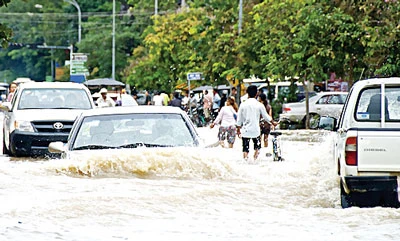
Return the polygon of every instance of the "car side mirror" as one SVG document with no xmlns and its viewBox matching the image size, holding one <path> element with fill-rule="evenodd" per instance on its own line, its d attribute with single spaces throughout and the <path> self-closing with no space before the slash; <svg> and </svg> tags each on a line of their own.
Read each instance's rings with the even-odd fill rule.
<svg viewBox="0 0 400 241">
<path fill-rule="evenodd" d="M 62 142 L 58 141 L 59 142 L 51 142 L 48 147 L 48 151 L 51 153 L 64 153 L 66 149 L 65 146 L 66 145 Z"/>
<path fill-rule="evenodd" d="M 320 129 L 334 131 L 336 130 L 337 120 L 336 118 L 328 116 L 321 116 L 318 125 L 318 129 Z"/>
</svg>

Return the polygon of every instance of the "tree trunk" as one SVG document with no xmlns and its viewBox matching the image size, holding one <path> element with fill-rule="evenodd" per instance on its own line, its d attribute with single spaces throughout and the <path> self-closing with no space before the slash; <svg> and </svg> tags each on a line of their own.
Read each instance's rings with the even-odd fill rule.
<svg viewBox="0 0 400 241">
<path fill-rule="evenodd" d="M 308 84 L 306 84 L 307 80 L 307 75 L 305 75 L 303 81 L 303 85 L 305 92 L 305 98 L 306 112 L 305 129 L 309 129 L 309 122 L 310 118 L 309 111 L 309 95 Z"/>
</svg>

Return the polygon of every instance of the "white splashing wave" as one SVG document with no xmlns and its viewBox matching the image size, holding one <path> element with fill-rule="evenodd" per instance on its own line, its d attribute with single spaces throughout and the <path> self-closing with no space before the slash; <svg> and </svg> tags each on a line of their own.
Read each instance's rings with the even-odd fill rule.
<svg viewBox="0 0 400 241">
<path fill-rule="evenodd" d="M 133 176 L 141 178 L 169 178 L 188 179 L 192 178 L 211 179 L 235 179 L 240 175 L 235 166 L 232 155 L 218 155 L 212 148 L 208 149 L 204 148 L 138 148 L 134 149 L 129 149 L 85 151 L 73 158 L 55 162 L 57 172 L 74 176 L 120 177 Z"/>
</svg>

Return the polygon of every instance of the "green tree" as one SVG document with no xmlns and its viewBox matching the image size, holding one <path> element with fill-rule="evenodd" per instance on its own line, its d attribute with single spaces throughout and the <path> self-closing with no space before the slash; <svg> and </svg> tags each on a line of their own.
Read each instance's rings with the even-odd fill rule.
<svg viewBox="0 0 400 241">
<path fill-rule="evenodd" d="M 53 51 L 53 56 L 51 50 L 37 48 L 41 45 L 68 46 L 70 41 L 68 37 L 68 15 L 60 14 L 63 10 L 60 2 L 52 2 L 43 0 L 39 0 L 34 2 L 28 2 L 20 0 L 15 0 L 8 5 L 7 11 L 0 10 L 1 14 L 1 21 L 6 22 L 9 27 L 13 30 L 13 36 L 10 47 L 0 50 L 0 69 L 4 69 L 6 73 L 2 74 L 0 70 L 0 75 L 8 76 L 9 81 L 20 76 L 25 76 L 37 80 L 44 80 L 46 75 L 51 75 L 51 61 L 63 62 L 65 59 L 65 51 Z M 39 6 L 43 8 L 36 8 Z"/>
<path fill-rule="evenodd" d="M 10 28 L 7 27 L 1 23 L 0 24 L 0 47 L 1 45 L 4 49 L 8 44 L 8 43 L 10 40 L 12 32 Z M 10 0 L 0 0 L 0 7 L 8 5 L 6 4 L 10 2 Z"/>
<path fill-rule="evenodd" d="M 161 89 L 169 91 L 173 90 L 177 83 L 181 83 L 185 81 L 188 70 L 202 72 L 201 64 L 204 60 L 204 54 L 207 47 L 206 40 L 207 33 L 206 28 L 210 25 L 210 21 L 206 14 L 201 10 L 193 10 L 193 11 L 154 17 L 154 26 L 150 26 L 145 32 L 144 46 L 135 49 L 129 70 L 126 71 L 131 74 L 127 77 L 127 82 L 135 86 L 142 88 Z"/>
<path fill-rule="evenodd" d="M 112 73 L 112 13 L 112 2 L 103 1 L 103 5 L 98 8 L 109 11 L 101 15 L 97 14 L 89 15 L 83 25 L 82 42 L 77 45 L 80 52 L 89 54 L 87 64 L 90 74 L 89 78 L 111 77 Z M 141 39 L 140 35 L 149 23 L 149 15 L 142 15 L 142 13 L 133 11 L 128 11 L 124 12 L 117 12 L 115 20 L 115 66 L 116 78 L 124 81 L 123 72 L 127 64 L 127 59 L 132 53 L 133 48 L 137 46 L 141 43 Z M 116 9 L 124 9 L 129 10 L 129 6 L 116 1 Z M 90 3 L 90 1 L 84 1 L 84 3 Z"/>
</svg>

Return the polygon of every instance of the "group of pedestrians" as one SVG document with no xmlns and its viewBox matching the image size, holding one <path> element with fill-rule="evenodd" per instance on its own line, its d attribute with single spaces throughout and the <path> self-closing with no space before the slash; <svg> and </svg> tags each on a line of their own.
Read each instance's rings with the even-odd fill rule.
<svg viewBox="0 0 400 241">
<path fill-rule="evenodd" d="M 221 146 L 225 147 L 226 140 L 229 148 L 233 148 L 237 136 L 242 139 L 242 144 L 243 158 L 247 160 L 249 155 L 250 147 L 250 142 L 253 142 L 254 150 L 254 159 L 258 158 L 262 144 L 264 147 L 268 147 L 268 138 L 271 128 L 275 127 L 278 123 L 272 119 L 272 109 L 268 102 L 267 96 L 263 93 L 259 93 L 256 85 L 250 85 L 247 89 L 248 99 L 241 104 L 238 100 L 237 89 L 233 88 L 230 97 L 224 91 L 221 98 L 217 89 L 213 89 L 213 93 L 211 96 L 206 89 L 202 98 L 204 113 L 206 121 L 213 120 L 209 127 L 214 129 L 215 125 L 219 125 L 218 135 L 218 139 Z M 179 92 L 175 92 L 172 99 L 163 91 L 154 93 L 152 100 L 148 94 L 146 96 L 146 104 L 150 104 L 158 106 L 172 106 L 179 107 L 183 109 L 188 108 L 189 103 L 197 105 L 197 101 L 194 95 L 181 97 Z M 96 103 L 100 106 L 115 106 L 114 101 L 107 95 L 107 91 L 104 87 L 100 92 L 101 96 Z"/>
<path fill-rule="evenodd" d="M 225 105 L 221 107 L 216 118 L 210 126 L 212 129 L 216 124 L 220 125 L 218 133 L 218 138 L 221 146 L 225 147 L 225 140 L 227 140 L 229 148 L 233 148 L 233 145 L 237 136 L 242 139 L 242 144 L 243 158 L 247 161 L 249 154 L 251 141 L 253 142 L 254 150 L 254 161 L 258 158 L 262 144 L 261 139 L 262 138 L 264 147 L 268 147 L 268 137 L 270 130 L 278 124 L 272 117 L 272 109 L 268 102 L 266 94 L 258 93 L 257 86 L 251 84 L 247 89 L 248 98 L 245 102 L 241 103 L 239 107 L 236 100 L 237 90 L 232 91 L 232 95 L 228 97 Z"/>
</svg>

